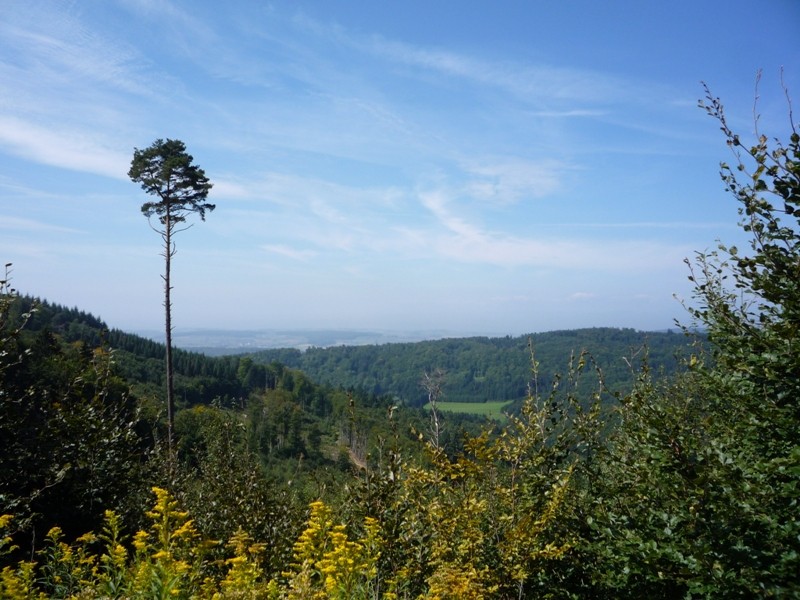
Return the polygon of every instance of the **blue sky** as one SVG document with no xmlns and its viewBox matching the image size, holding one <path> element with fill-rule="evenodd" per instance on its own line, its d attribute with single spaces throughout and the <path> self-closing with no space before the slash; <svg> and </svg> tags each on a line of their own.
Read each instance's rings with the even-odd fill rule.
<svg viewBox="0 0 800 600">
<path fill-rule="evenodd" d="M 779 71 L 800 105 L 800 1 L 782 0 L 706 2 L 562 1 L 320 1 L 90 0 L 73 1 L 4 0 L 0 22 L 0 260 L 13 263 L 14 284 L 21 291 L 98 314 L 112 326 L 128 330 L 158 329 L 163 322 L 160 241 L 139 211 L 148 197 L 126 177 L 133 151 L 159 138 L 180 138 L 215 185 L 209 198 L 218 209 L 178 237 L 174 269 L 174 323 L 177 328 L 317 328 L 510 334 L 592 326 L 662 329 L 687 316 L 674 296 L 689 297 L 685 259 L 722 241 L 740 243 L 735 203 L 722 189 L 717 165 L 730 156 L 716 124 L 696 106 L 705 80 L 726 105 L 732 126 L 746 136 L 752 132 L 756 71 L 763 68 L 759 106 L 762 131 L 785 138 L 788 127 Z"/>
</svg>

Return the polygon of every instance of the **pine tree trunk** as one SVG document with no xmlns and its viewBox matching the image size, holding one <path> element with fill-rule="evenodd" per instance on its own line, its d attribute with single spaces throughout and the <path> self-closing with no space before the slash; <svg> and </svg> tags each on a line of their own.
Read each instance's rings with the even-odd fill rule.
<svg viewBox="0 0 800 600">
<path fill-rule="evenodd" d="M 165 222 L 165 273 L 164 277 L 165 291 L 165 343 L 166 349 L 165 353 L 167 405 L 168 447 L 170 462 L 173 458 L 174 416 L 174 386 L 173 377 L 172 344 L 171 303 L 171 259 L 173 252 L 171 240 L 172 223 L 168 210 Z"/>
</svg>

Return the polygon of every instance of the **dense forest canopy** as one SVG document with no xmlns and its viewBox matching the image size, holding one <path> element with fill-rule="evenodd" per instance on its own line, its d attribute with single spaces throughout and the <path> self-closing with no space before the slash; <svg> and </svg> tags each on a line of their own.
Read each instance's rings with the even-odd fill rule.
<svg viewBox="0 0 800 600">
<path fill-rule="evenodd" d="M 586 351 L 602 371 L 604 382 L 609 390 L 625 392 L 632 386 L 642 365 L 666 376 L 674 374 L 699 338 L 680 331 L 650 332 L 616 328 L 590 328 L 540 333 L 520 336 L 453 338 L 429 341 L 350 346 L 316 347 L 302 351 L 292 348 L 265 350 L 242 355 L 207 356 L 201 353 L 176 349 L 173 354 L 178 405 L 186 407 L 198 404 L 235 404 L 252 392 L 271 387 L 283 369 L 300 371 L 312 381 L 326 386 L 354 390 L 377 396 L 388 396 L 397 404 L 420 408 L 428 400 L 420 381 L 424 373 L 440 369 L 444 372 L 442 401 L 458 402 L 517 401 L 525 397 L 532 382 L 531 352 L 539 364 L 538 384 L 541 389 L 548 388 L 574 355 Z M 26 327 L 28 334 L 47 327 L 68 342 L 80 341 L 93 347 L 106 344 L 115 351 L 115 358 L 122 375 L 137 387 L 159 396 L 164 384 L 163 362 L 164 344 L 116 329 L 108 329 L 103 321 L 80 310 L 29 297 L 20 297 L 16 313 L 37 307 Z"/>
<path fill-rule="evenodd" d="M 525 397 L 532 380 L 531 352 L 539 363 L 539 383 L 543 390 L 552 385 L 554 376 L 565 368 L 573 354 L 587 351 L 602 370 L 606 384 L 611 390 L 624 391 L 631 387 L 644 360 L 656 371 L 669 375 L 674 374 L 692 342 L 683 332 L 643 332 L 630 329 L 593 328 L 532 334 L 523 336 L 454 338 L 409 343 L 313 348 L 303 351 L 292 349 L 262 350 L 251 355 L 254 361 L 262 363 L 278 362 L 301 370 L 316 381 L 346 388 L 359 388 L 378 395 L 390 394 L 400 403 L 412 406 L 423 406 L 428 399 L 419 382 L 423 373 L 440 369 L 445 372 L 442 401 L 475 402 L 519 400 Z"/>
</svg>

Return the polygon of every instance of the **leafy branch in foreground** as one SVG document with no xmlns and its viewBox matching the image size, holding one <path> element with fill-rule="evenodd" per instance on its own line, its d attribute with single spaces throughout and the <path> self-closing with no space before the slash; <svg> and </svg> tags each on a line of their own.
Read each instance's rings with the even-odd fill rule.
<svg viewBox="0 0 800 600">
<path fill-rule="evenodd" d="M 671 381 L 644 378 L 633 393 L 623 398 L 619 411 L 619 426 L 612 434 L 591 497 L 590 532 L 583 541 L 594 592 L 617 598 L 712 598 L 795 597 L 800 590 L 800 522 L 797 517 L 800 482 L 800 447 L 797 436 L 800 419 L 800 349 L 797 338 L 800 315 L 800 141 L 789 110 L 789 141 L 785 143 L 760 133 L 757 113 L 755 117 L 756 140 L 749 146 L 729 127 L 721 102 L 707 90 L 701 106 L 718 123 L 734 155 L 735 165 L 721 164 L 721 179 L 740 205 L 741 227 L 750 237 L 749 251 L 722 244 L 714 252 L 696 254 L 689 279 L 695 284 L 692 328 L 706 330 L 713 354 L 710 360 L 702 354 L 691 357 L 689 372 Z"/>
</svg>

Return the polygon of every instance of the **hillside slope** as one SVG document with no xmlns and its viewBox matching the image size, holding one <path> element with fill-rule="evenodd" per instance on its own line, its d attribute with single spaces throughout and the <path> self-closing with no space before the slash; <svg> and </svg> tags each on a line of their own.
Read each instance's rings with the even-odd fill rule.
<svg viewBox="0 0 800 600">
<path fill-rule="evenodd" d="M 443 400 L 473 402 L 523 399 L 533 380 L 531 350 L 539 365 L 537 379 L 540 390 L 551 386 L 557 374 L 567 372 L 571 358 L 585 350 L 602 372 L 605 383 L 612 391 L 629 389 L 645 359 L 652 370 L 668 375 L 676 372 L 692 341 L 682 333 L 666 332 L 643 332 L 630 329 L 592 328 L 533 334 L 528 336 L 493 338 L 484 337 L 456 338 L 409 343 L 311 348 L 305 351 L 290 349 L 260 351 L 249 355 L 255 362 L 266 364 L 277 362 L 302 371 L 315 381 L 337 387 L 362 389 L 373 394 L 395 396 L 399 402 L 412 406 L 422 406 L 428 398 L 419 383 L 423 373 L 444 369 Z M 586 388 L 597 384 L 597 378 L 586 378 Z"/>
</svg>

